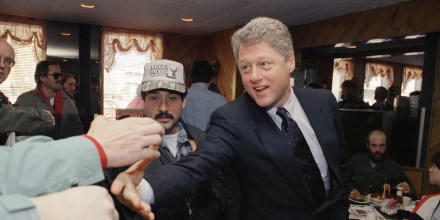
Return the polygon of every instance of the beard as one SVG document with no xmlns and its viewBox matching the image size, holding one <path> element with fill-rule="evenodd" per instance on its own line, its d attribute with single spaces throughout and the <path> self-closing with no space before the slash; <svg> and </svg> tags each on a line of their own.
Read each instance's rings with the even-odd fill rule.
<svg viewBox="0 0 440 220">
<path fill-rule="evenodd" d="M 373 154 L 371 151 L 368 151 L 368 156 L 370 159 L 372 161 L 377 163 L 378 162 L 383 162 L 385 158 L 385 153 L 383 153 L 377 152 Z"/>
</svg>

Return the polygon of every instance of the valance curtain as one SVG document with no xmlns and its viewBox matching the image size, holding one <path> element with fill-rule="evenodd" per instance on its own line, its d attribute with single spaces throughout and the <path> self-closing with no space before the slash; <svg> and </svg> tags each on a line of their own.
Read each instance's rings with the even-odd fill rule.
<svg viewBox="0 0 440 220">
<path fill-rule="evenodd" d="M 0 90 L 7 95 L 12 103 L 14 103 L 19 95 L 25 92 L 35 88 L 34 74 L 37 63 L 42 60 L 46 59 L 46 50 L 47 46 L 46 35 L 46 28 L 43 21 L 35 19 L 18 17 L 7 15 L 0 15 L 0 37 L 7 40 L 12 46 L 15 52 L 15 66 L 11 69 L 11 73 L 6 81 L 0 85 Z"/>
<path fill-rule="evenodd" d="M 402 86 L 402 91 L 406 90 L 409 82 L 412 80 L 418 82 L 422 80 L 423 72 L 422 68 L 418 67 L 404 67 L 404 74 Z"/>
<path fill-rule="evenodd" d="M 35 60 L 38 62 L 46 58 L 46 47 L 47 49 L 46 41 L 46 37 L 45 30 L 43 22 L 39 22 L 35 21 L 31 23 L 27 23 L 24 21 L 22 23 L 7 21 L 0 21 L 0 36 L 5 39 L 10 38 L 12 45 L 33 45 L 33 49 L 35 54 Z"/>
<path fill-rule="evenodd" d="M 350 59 L 340 59 L 334 61 L 334 65 L 333 74 L 337 74 L 340 75 L 341 79 L 341 83 L 346 80 L 350 80 L 352 79 L 354 74 L 353 71 L 354 64 L 352 60 Z"/>
<path fill-rule="evenodd" d="M 163 46 L 161 33 L 157 33 L 124 29 L 118 29 L 106 27 L 103 31 L 102 36 L 101 54 L 103 54 L 103 98 L 103 113 L 108 119 L 116 119 L 116 109 L 122 109 L 131 108 L 130 104 L 135 100 L 142 100 L 136 90 L 142 82 L 145 64 L 153 60 L 162 59 Z"/>
<path fill-rule="evenodd" d="M 374 85 L 377 86 L 383 86 L 387 88 L 391 87 L 393 85 L 394 79 L 394 75 L 393 68 L 391 65 L 383 64 L 369 62 L 367 63 L 366 64 L 366 77 L 365 81 L 366 83 L 366 87 L 369 88 L 370 87 L 370 83 L 373 78 L 373 77 L 377 77 L 380 83 L 379 84 L 381 85 Z"/>
<path fill-rule="evenodd" d="M 162 38 L 161 34 L 148 32 L 132 33 L 135 31 L 122 31 L 118 29 L 105 28 L 103 34 L 103 39 L 102 39 L 104 51 L 104 69 L 110 72 L 115 62 L 115 54 L 118 53 L 125 54 L 130 52 L 133 50 L 138 54 L 146 54 L 144 55 L 152 54 L 156 60 L 162 58 L 163 45 L 162 44 Z"/>
</svg>

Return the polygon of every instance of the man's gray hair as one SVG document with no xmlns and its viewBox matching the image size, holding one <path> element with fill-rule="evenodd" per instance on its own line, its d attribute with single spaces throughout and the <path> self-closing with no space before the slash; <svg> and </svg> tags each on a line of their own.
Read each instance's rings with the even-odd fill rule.
<svg viewBox="0 0 440 220">
<path fill-rule="evenodd" d="M 240 45 L 247 44 L 252 44 L 256 43 L 265 42 L 285 57 L 286 61 L 294 51 L 293 45 L 293 41 L 287 26 L 278 20 L 270 18 L 264 17 L 259 17 L 252 20 L 243 27 L 235 32 L 231 38 L 231 43 L 234 55 L 238 64 L 239 57 L 238 53 Z"/>
</svg>

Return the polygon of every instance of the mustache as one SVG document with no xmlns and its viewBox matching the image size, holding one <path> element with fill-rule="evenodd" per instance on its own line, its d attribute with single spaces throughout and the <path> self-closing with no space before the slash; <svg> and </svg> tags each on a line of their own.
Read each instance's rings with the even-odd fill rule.
<svg viewBox="0 0 440 220">
<path fill-rule="evenodd" d="M 169 118 L 173 120 L 174 118 L 175 117 L 167 112 L 160 112 L 160 113 L 155 115 L 154 119 L 163 118 Z"/>
</svg>

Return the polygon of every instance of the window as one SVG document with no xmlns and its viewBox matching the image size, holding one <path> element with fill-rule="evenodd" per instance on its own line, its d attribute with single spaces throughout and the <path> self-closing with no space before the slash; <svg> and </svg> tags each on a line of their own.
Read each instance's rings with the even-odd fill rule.
<svg viewBox="0 0 440 220">
<path fill-rule="evenodd" d="M 341 100 L 340 95 L 340 87 L 344 80 L 350 80 L 353 78 L 354 72 L 353 73 L 354 66 L 353 61 L 350 59 L 336 59 L 334 60 L 333 69 L 332 90 L 332 92 L 335 96 L 338 101 L 340 101 Z"/>
<path fill-rule="evenodd" d="M 135 34 L 128 32 L 105 30 L 103 33 L 103 41 L 104 47 L 102 48 L 104 56 L 103 87 L 103 114 L 109 119 L 115 119 L 116 115 L 116 109 L 125 109 L 130 102 L 136 97 L 136 89 L 141 82 L 143 77 L 145 63 L 149 62 L 156 59 L 160 59 L 162 55 L 162 37 L 157 34 L 147 33 Z"/>
<path fill-rule="evenodd" d="M 391 65 L 375 63 L 371 62 L 367 62 L 365 72 L 366 77 L 364 87 L 364 101 L 369 103 L 371 105 L 377 101 L 374 99 L 376 87 L 384 87 L 387 89 L 393 85 L 394 77 L 393 67 Z"/>
<path fill-rule="evenodd" d="M 404 72 L 402 86 L 402 90 L 401 95 L 409 97 L 409 93 L 416 91 L 421 91 L 423 71 L 421 67 L 404 67 Z"/>
<path fill-rule="evenodd" d="M 16 64 L 11 70 L 11 72 L 7 80 L 0 85 L 0 90 L 8 96 L 11 103 L 14 103 L 19 95 L 35 88 L 36 84 L 34 80 L 34 74 L 37 63 L 41 60 L 44 60 L 46 56 L 46 40 L 43 34 L 43 25 L 39 23 L 27 24 L 29 23 L 20 23 L 4 21 L 0 21 L 0 36 L 8 41 L 14 49 L 15 53 L 15 58 Z"/>
</svg>

